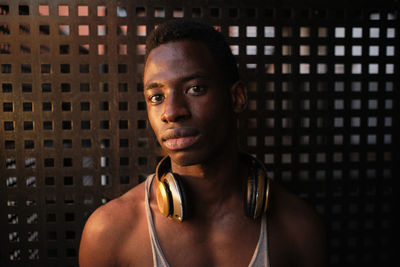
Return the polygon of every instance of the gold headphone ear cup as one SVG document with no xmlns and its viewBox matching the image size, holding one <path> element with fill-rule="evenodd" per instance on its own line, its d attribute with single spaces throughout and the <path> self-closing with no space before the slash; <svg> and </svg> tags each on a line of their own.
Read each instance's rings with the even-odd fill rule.
<svg viewBox="0 0 400 267">
<path fill-rule="evenodd" d="M 256 183 L 256 187 L 254 188 L 256 197 L 255 202 L 255 204 L 253 216 L 254 219 L 258 218 L 264 210 L 265 201 L 266 185 L 266 177 L 263 171 L 264 170 L 258 169 L 256 175 L 257 182 Z"/>
<path fill-rule="evenodd" d="M 265 169 L 262 163 L 255 158 L 248 154 L 243 153 L 241 159 L 248 164 L 249 171 L 249 175 L 247 181 L 247 186 L 245 196 L 245 214 L 249 217 L 255 219 L 259 217 L 262 213 L 267 211 L 268 202 L 270 185 L 270 179 L 267 177 Z"/>
<path fill-rule="evenodd" d="M 168 185 L 161 181 L 158 181 L 157 186 L 156 192 L 156 196 L 158 207 L 160 211 L 164 216 L 169 217 L 172 212 L 171 207 L 172 209 L 172 198 L 170 190 Z"/>
<path fill-rule="evenodd" d="M 168 172 L 161 178 L 161 182 L 165 184 L 168 189 L 170 193 L 169 204 L 169 211 L 170 209 L 169 217 L 177 221 L 182 222 L 187 216 L 187 200 L 182 181 L 179 175 Z"/>
</svg>

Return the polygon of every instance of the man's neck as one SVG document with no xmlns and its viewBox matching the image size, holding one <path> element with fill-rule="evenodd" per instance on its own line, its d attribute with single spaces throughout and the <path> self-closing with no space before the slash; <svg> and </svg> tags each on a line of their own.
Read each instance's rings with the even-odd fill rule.
<svg viewBox="0 0 400 267">
<path fill-rule="evenodd" d="M 180 166 L 172 162 L 172 170 L 183 178 L 187 195 L 191 204 L 193 216 L 204 218 L 209 217 L 224 216 L 224 211 L 228 211 L 230 206 L 242 205 L 243 200 L 244 180 L 246 176 L 247 168 L 241 165 L 239 159 L 239 153 L 237 149 L 230 149 L 218 154 L 206 163 L 189 166 Z"/>
</svg>

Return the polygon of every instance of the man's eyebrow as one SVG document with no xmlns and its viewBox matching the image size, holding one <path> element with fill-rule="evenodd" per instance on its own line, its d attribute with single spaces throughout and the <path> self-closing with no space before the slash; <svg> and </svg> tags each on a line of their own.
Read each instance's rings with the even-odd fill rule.
<svg viewBox="0 0 400 267">
<path fill-rule="evenodd" d="M 146 84 L 144 90 L 148 90 L 162 87 L 162 84 L 155 82 L 151 82 L 153 83 Z"/>
<path fill-rule="evenodd" d="M 209 77 L 208 75 L 202 72 L 197 72 L 180 78 L 179 81 L 179 82 L 183 82 L 182 83 L 197 79 L 204 79 Z M 150 83 L 145 85 L 144 90 L 148 90 L 152 89 L 159 88 L 163 87 L 163 84 L 158 82 L 152 82 Z"/>
<path fill-rule="evenodd" d="M 191 80 L 205 78 L 209 78 L 207 77 L 209 76 L 204 73 L 200 72 L 196 72 L 196 73 L 191 74 L 180 79 L 181 82 L 186 82 Z"/>
</svg>

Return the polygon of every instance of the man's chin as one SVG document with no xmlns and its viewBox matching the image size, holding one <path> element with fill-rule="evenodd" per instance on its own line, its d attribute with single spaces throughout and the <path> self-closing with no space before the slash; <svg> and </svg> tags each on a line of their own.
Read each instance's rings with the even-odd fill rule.
<svg viewBox="0 0 400 267">
<path fill-rule="evenodd" d="M 175 151 L 167 154 L 169 155 L 169 156 L 174 163 L 182 167 L 184 167 L 196 165 L 201 164 L 204 160 L 200 153 L 197 151 Z"/>
</svg>

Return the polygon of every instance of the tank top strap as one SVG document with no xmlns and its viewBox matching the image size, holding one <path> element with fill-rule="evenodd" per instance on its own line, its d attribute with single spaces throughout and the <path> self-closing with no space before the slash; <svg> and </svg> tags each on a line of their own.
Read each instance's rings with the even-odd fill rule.
<svg viewBox="0 0 400 267">
<path fill-rule="evenodd" d="M 261 222 L 261 226 L 259 239 L 255 250 L 252 259 L 249 264 L 248 266 L 251 267 L 270 267 L 268 253 L 268 245 L 267 224 L 267 217 L 265 212 L 262 216 Z"/>
<path fill-rule="evenodd" d="M 149 202 L 151 189 L 151 185 L 155 176 L 154 174 L 149 176 L 148 176 L 145 182 L 146 191 L 145 192 L 145 207 L 149 233 L 153 257 L 153 266 L 156 267 L 169 267 L 169 265 L 163 253 L 160 245 L 158 241 L 155 229 Z"/>
</svg>

